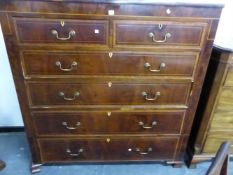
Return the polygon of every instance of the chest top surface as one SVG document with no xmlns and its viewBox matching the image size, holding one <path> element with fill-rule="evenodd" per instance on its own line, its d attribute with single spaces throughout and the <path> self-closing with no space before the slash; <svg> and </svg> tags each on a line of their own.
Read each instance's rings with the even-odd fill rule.
<svg viewBox="0 0 233 175">
<path fill-rule="evenodd" d="M 3 2 L 21 2 L 25 1 L 32 2 L 40 1 L 43 2 L 70 2 L 89 3 L 110 3 L 131 4 L 146 4 L 171 5 L 175 5 L 200 6 L 214 6 L 223 7 L 226 2 L 225 2 L 226 0 L 186 0 L 3 0 Z"/>
</svg>

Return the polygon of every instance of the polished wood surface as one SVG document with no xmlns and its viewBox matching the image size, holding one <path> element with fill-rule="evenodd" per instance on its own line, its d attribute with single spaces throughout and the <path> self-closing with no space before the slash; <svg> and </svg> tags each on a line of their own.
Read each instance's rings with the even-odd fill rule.
<svg viewBox="0 0 233 175">
<path fill-rule="evenodd" d="M 18 42 L 21 43 L 32 43 L 30 44 L 37 43 L 70 43 L 93 44 L 106 44 L 107 40 L 108 26 L 108 22 L 103 20 L 97 20 L 99 21 L 93 20 L 65 20 L 64 24 L 62 24 L 61 20 L 56 19 L 52 20 L 46 20 L 26 18 L 15 18 L 14 20 Z M 70 34 L 71 30 L 75 32 L 73 36 Z M 53 30 L 57 32 L 57 34 L 53 34 Z M 69 39 L 69 35 L 71 35 L 70 37 Z M 27 29 L 30 28 L 30 30 Z M 33 34 L 36 33 L 36 35 Z"/>
<path fill-rule="evenodd" d="M 147 160 L 154 161 L 165 161 L 170 164 L 182 164 L 190 132 L 207 67 L 222 7 L 209 4 L 195 6 L 182 4 L 176 6 L 157 3 L 133 3 L 129 1 L 118 2 L 114 1 L 50 1 L 41 0 L 33 1 L 1 0 L 0 5 L 0 20 L 2 27 L 17 92 L 31 149 L 33 165 L 32 170 L 39 164 L 57 162 L 76 162 L 63 151 L 70 142 L 78 146 L 84 145 L 86 150 L 91 149 L 78 162 L 139 161 Z M 128 146 L 139 146 L 143 154 L 150 147 L 156 152 L 148 151 L 148 159 L 145 154 L 139 156 L 139 151 L 128 153 Z M 106 138 L 110 138 L 113 142 L 106 143 Z M 54 144 L 58 144 L 57 149 L 53 149 Z M 94 142 L 99 147 L 93 148 Z"/>
<path fill-rule="evenodd" d="M 190 154 L 190 163 L 196 163 L 202 161 L 202 157 L 204 158 L 203 160 L 207 160 L 211 158 L 213 154 L 215 154 L 218 148 L 223 141 L 233 141 L 232 128 L 233 117 L 232 119 L 233 109 L 232 107 L 233 103 L 233 89 L 231 83 L 233 80 L 231 77 L 232 61 L 232 53 L 228 51 L 223 51 L 215 48 L 212 53 L 210 64 L 207 72 L 207 76 L 205 82 L 204 87 L 201 98 L 202 102 L 200 102 L 197 113 L 196 124 L 194 128 L 193 132 L 197 133 L 196 138 L 193 143 L 190 141 L 190 150 L 193 148 L 194 152 Z"/>
<path fill-rule="evenodd" d="M 182 17 L 215 18 L 219 18 L 223 5 L 221 4 L 216 6 L 214 3 L 201 4 L 197 6 L 185 3 L 181 4 L 173 3 L 158 3 L 155 1 L 149 4 L 144 1 L 139 3 L 134 4 L 131 0 L 117 2 L 116 0 L 110 0 L 101 1 L 101 3 L 97 0 L 81 0 L 81 2 L 83 3 L 78 3 L 80 0 L 69 0 L 63 1 L 49 0 L 37 0 L 33 1 L 33 4 L 29 3 L 25 0 L 20 1 L 14 0 L 8 1 L 0 1 L 0 11 L 27 12 L 35 12 L 46 13 L 50 12 L 55 13 L 79 14 L 100 15 L 108 15 L 108 10 L 115 10 L 115 15 L 144 16 L 171 17 Z M 166 10 L 170 9 L 172 13 L 167 13 Z M 94 3 L 88 3 L 92 1 Z"/>
<path fill-rule="evenodd" d="M 164 2 L 165 1 L 159 0 L 144 0 L 143 2 L 139 0 L 129 0 L 125 1 L 119 0 L 101 0 L 102 3 L 109 3 L 113 4 L 117 3 L 128 4 L 146 4 L 153 5 L 151 4 L 162 5 L 168 5 L 175 6 L 179 5 L 192 6 L 200 6 L 217 7 L 223 7 L 224 5 L 225 4 L 221 1 L 217 0 L 207 1 L 209 0 L 202 2 L 204 1 L 198 0 L 194 0 L 196 1 L 191 0 L 187 2 L 188 1 L 182 0 L 168 0 Z M 66 0 L 66 2 L 78 2 L 82 3 L 84 2 L 93 3 L 97 3 L 100 1 L 98 0 Z M 58 0 L 40 0 L 39 1 L 55 2 Z M 36 1 L 38 0 L 34 0 Z"/>
<path fill-rule="evenodd" d="M 96 104 L 103 105 L 120 105 L 118 104 L 127 105 L 141 105 L 145 104 L 162 105 L 186 105 L 187 97 L 189 92 L 190 84 L 178 84 L 180 83 L 172 84 L 123 84 L 107 82 L 104 84 L 75 84 L 69 83 L 51 82 L 47 83 L 41 82 L 34 83 L 27 83 L 28 91 L 29 103 L 31 107 L 38 106 L 45 106 L 62 105 L 66 106 L 75 105 L 92 105 Z M 147 94 L 143 95 L 143 92 Z M 63 95 L 60 94 L 63 93 Z M 78 95 L 75 94 L 78 93 Z"/>
<path fill-rule="evenodd" d="M 69 53 L 56 51 L 57 52 L 30 51 L 26 51 L 22 53 L 22 64 L 25 77 L 39 76 L 74 75 L 133 75 L 156 76 L 184 76 L 191 77 L 193 76 L 195 67 L 197 62 L 198 56 L 193 53 L 185 53 L 175 52 L 170 53 L 166 52 L 162 53 L 155 52 L 157 53 L 140 52 L 142 53 L 120 52 L 74 52 L 76 53 L 68 52 Z M 151 66 L 147 68 L 144 64 L 149 63 Z M 75 61 L 78 65 L 72 65 Z M 165 64 L 165 67 L 161 67 L 161 64 Z M 56 65 L 58 61 L 60 64 Z M 179 66 L 182 64 L 184 66 Z M 66 70 L 63 69 L 70 69 Z"/>
<path fill-rule="evenodd" d="M 217 151 L 222 142 L 224 142 L 224 140 L 226 140 L 230 142 L 232 142 L 233 140 L 232 135 L 231 133 L 221 132 L 217 132 L 213 133 L 213 132 L 209 134 L 207 135 L 209 136 L 207 136 L 205 145 L 203 149 L 203 153 L 208 153 L 206 154 L 214 153 L 214 155 Z M 229 151 L 231 154 L 233 150 L 232 148 L 232 145 L 230 145 L 231 147 Z"/>
<path fill-rule="evenodd" d="M 115 33 L 115 45 L 138 45 L 145 46 L 149 45 L 154 47 L 163 45 L 168 46 L 172 45 L 173 46 L 198 46 L 202 45 L 204 31 L 206 24 L 192 23 L 185 22 L 183 23 L 179 23 L 168 21 L 161 21 L 157 22 L 149 21 L 136 21 L 138 22 L 132 21 L 116 21 L 114 25 Z M 148 36 L 151 32 L 155 37 Z M 170 37 L 166 35 L 170 33 Z"/>
<path fill-rule="evenodd" d="M 36 112 L 32 115 L 35 122 L 36 133 L 41 136 L 46 135 L 53 135 L 57 136 L 64 135 L 68 136 L 84 134 L 121 134 L 137 134 L 144 133 L 153 134 L 151 133 L 160 134 L 180 134 L 184 115 L 184 111 L 172 111 L 150 112 L 109 112 L 111 111 L 101 112 L 96 111 L 92 112 L 87 112 L 83 112 L 73 113 L 60 113 L 62 112 L 44 113 Z M 174 127 L 169 127 L 172 125 Z M 46 123 L 46 126 L 43 124 Z"/>
<path fill-rule="evenodd" d="M 227 110 L 216 110 L 214 114 L 213 113 L 213 117 L 211 125 L 209 130 L 212 131 L 229 131 L 229 132 L 233 131 L 233 121 L 232 114 L 233 116 L 233 111 L 229 110 L 225 111 Z"/>
<path fill-rule="evenodd" d="M 219 100 L 217 109 L 222 110 L 220 109 L 230 110 L 232 109 L 233 103 L 233 88 L 224 88 L 226 87 L 222 88 L 221 94 L 219 94 Z"/>
<path fill-rule="evenodd" d="M 54 139 L 50 140 L 46 139 L 40 139 L 38 140 L 41 151 L 41 157 L 44 162 L 49 162 L 80 161 L 95 161 L 99 162 L 108 160 L 111 161 L 144 160 L 172 160 L 174 156 L 178 140 L 178 138 L 174 138 L 158 137 L 157 138 L 151 137 L 136 137 L 127 138 L 111 137 L 105 136 L 107 137 L 102 137 L 79 139 Z M 66 152 L 68 148 L 71 152 L 71 154 Z M 84 150 L 80 153 L 80 149 Z M 80 155 L 70 155 L 72 154 L 78 154 Z M 56 144 L 56 147 L 52 146 Z"/>
<path fill-rule="evenodd" d="M 233 86 L 233 65 L 229 66 L 227 75 L 226 79 L 224 83 L 225 86 Z M 233 57 L 232 60 L 233 62 Z"/>
</svg>

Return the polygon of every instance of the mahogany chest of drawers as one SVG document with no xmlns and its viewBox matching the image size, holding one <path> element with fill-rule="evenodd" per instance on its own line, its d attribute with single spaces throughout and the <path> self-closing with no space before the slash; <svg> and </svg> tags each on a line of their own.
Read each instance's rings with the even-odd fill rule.
<svg viewBox="0 0 233 175">
<path fill-rule="evenodd" d="M 176 3 L 171 4 L 154 1 L 144 1 L 70 0 L 59 1 L 51 0 L 0 0 L 0 19 L 11 66 L 32 154 L 33 164 L 32 168 L 33 172 L 38 171 L 38 164 L 68 162 L 104 162 L 163 161 L 173 165 L 182 163 L 208 62 L 220 15 L 223 6 L 214 4 L 209 5 Z"/>
</svg>

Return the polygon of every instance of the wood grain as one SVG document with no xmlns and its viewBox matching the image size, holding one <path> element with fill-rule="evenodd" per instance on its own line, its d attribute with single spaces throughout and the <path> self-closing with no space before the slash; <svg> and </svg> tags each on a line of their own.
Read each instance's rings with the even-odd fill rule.
<svg viewBox="0 0 233 175">
<path fill-rule="evenodd" d="M 109 161 L 123 161 L 148 160 L 152 161 L 159 160 L 169 160 L 173 159 L 173 158 L 178 140 L 178 138 L 174 138 L 158 137 L 158 138 L 143 136 L 145 137 L 138 137 L 124 138 L 114 137 L 114 138 L 106 136 L 106 137 L 95 138 L 75 139 L 55 139 L 51 140 L 45 139 L 39 139 L 39 143 L 41 150 L 41 154 L 43 162 L 61 162 L 68 161 L 72 162 L 79 161 L 95 161 L 99 162 L 108 160 Z M 83 149 L 83 153 L 76 157 L 73 157 L 65 152 L 68 147 L 73 153 L 77 153 L 80 148 Z M 136 148 L 140 148 L 140 152 L 136 152 Z M 144 152 L 149 154 L 140 155 Z M 152 150 L 148 152 L 148 148 L 151 148 Z M 51 146 L 56 144 L 56 147 Z"/>
<path fill-rule="evenodd" d="M 216 152 L 221 144 L 226 140 L 230 142 L 232 142 L 233 141 L 232 137 L 229 137 L 229 135 L 230 133 L 223 132 L 219 132 L 221 133 L 213 134 L 208 135 L 207 140 L 204 147 L 203 152 L 204 153 L 216 153 Z M 231 147 L 231 152 L 232 154 L 233 150 Z"/>
<path fill-rule="evenodd" d="M 154 22 L 150 21 L 143 22 L 145 21 L 116 21 L 114 26 L 115 32 L 115 43 L 113 44 L 120 45 L 145 45 L 143 46 L 151 45 L 155 47 L 162 45 L 167 46 L 171 45 L 176 46 L 202 46 L 202 38 L 205 33 L 204 29 L 205 29 L 206 24 L 190 23 L 186 22 L 182 23 L 178 23 L 169 21 L 158 21 Z M 149 33 L 153 33 L 155 36 L 155 42 L 150 36 L 149 38 Z M 167 40 L 165 37 L 167 33 L 171 33 L 171 37 L 167 37 Z M 159 25 L 162 25 L 161 30 Z M 163 42 L 156 42 L 157 41 L 165 41 Z"/>
<path fill-rule="evenodd" d="M 233 105 L 233 88 L 224 88 L 226 87 L 222 88 L 222 90 L 219 95 L 219 99 L 217 107 L 217 109 L 220 109 L 231 110 Z"/>
<path fill-rule="evenodd" d="M 231 61 L 231 53 L 227 51 L 223 51 L 216 48 L 213 50 L 209 67 L 207 73 L 203 91 L 202 92 L 201 101 L 198 108 L 196 116 L 196 128 L 192 130 L 196 132 L 196 140 L 191 144 L 190 149 L 194 149 L 194 155 L 191 159 L 191 164 L 210 159 L 216 152 L 221 143 L 225 141 L 232 141 L 232 124 L 233 120 L 232 116 L 233 96 L 233 89 L 231 85 L 231 68 L 232 70 Z"/>
<path fill-rule="evenodd" d="M 180 134 L 181 129 L 184 115 L 184 112 L 180 111 L 148 112 L 113 112 L 109 111 L 103 112 L 95 111 L 91 112 L 82 111 L 74 113 L 64 113 L 60 112 L 54 113 L 42 113 L 34 112 L 32 116 L 33 116 L 36 131 L 39 136 L 51 136 L 51 135 L 59 137 L 60 136 L 71 136 L 83 134 L 97 135 L 102 134 L 161 134 Z M 77 129 L 70 129 L 65 126 L 76 128 Z M 67 125 L 62 124 L 66 121 Z M 80 125 L 76 125 L 79 121 Z M 152 127 L 150 128 L 143 128 L 145 127 Z M 172 125 L 174 127 L 169 127 Z M 46 123 L 46 126 L 43 124 Z M 152 123 L 155 122 L 155 124 Z"/>
<path fill-rule="evenodd" d="M 79 52 L 75 53 L 71 52 L 50 52 L 40 51 L 42 52 L 34 51 L 27 51 L 22 53 L 22 65 L 25 77 L 42 76 L 48 76 L 63 75 L 69 77 L 68 75 L 101 75 L 99 76 L 107 75 L 140 76 L 184 76 L 191 77 L 193 76 L 195 67 L 197 62 L 198 56 L 193 53 L 182 53 L 178 52 L 166 53 L 168 52 L 162 53 L 148 53 L 133 52 L 135 53 L 127 52 Z M 153 72 L 149 70 L 151 69 L 145 67 L 145 63 L 149 63 L 152 70 L 158 70 L 158 72 Z M 161 69 L 160 67 L 163 62 L 166 66 Z M 62 71 L 61 68 L 66 69 L 72 69 L 69 71 Z M 73 61 L 77 63 L 77 66 L 72 66 Z M 59 60 L 61 67 L 56 65 Z M 181 67 L 180 65 L 184 65 Z"/>
<path fill-rule="evenodd" d="M 228 71 L 224 84 L 226 86 L 233 86 L 233 67 L 231 66 L 229 66 L 228 70 L 226 71 Z"/>
<path fill-rule="evenodd" d="M 190 84 L 128 84 L 124 84 L 114 83 L 109 87 L 110 83 L 102 84 L 78 84 L 53 82 L 47 83 L 39 82 L 37 83 L 29 83 L 26 85 L 28 90 L 29 103 L 31 107 L 38 106 L 52 106 L 56 105 L 59 109 L 59 105 L 69 106 L 74 105 L 92 105 L 96 104 L 101 105 L 138 105 L 142 104 L 153 105 L 185 105 L 187 100 Z M 147 92 L 147 98 L 153 99 L 155 100 L 146 100 L 146 96 L 142 96 L 142 92 Z M 63 98 L 76 98 L 73 100 L 66 100 Z M 64 96 L 59 96 L 60 92 L 64 92 Z M 76 91 L 80 93 L 80 95 L 75 96 Z M 158 97 L 156 94 L 158 91 L 160 94 Z"/>
<path fill-rule="evenodd" d="M 92 44 L 106 44 L 108 39 L 108 22 L 103 20 L 102 21 L 88 20 L 61 20 L 57 19 L 51 20 L 46 20 L 26 18 L 14 18 L 17 37 L 19 43 L 31 43 L 29 44 L 38 43 L 69 43 Z M 62 40 L 58 38 L 69 38 L 69 32 L 75 31 L 75 34 L 68 39 Z M 53 34 L 52 35 L 52 31 L 57 31 L 57 36 Z M 64 22 L 64 26 L 60 23 L 63 21 Z"/>
<path fill-rule="evenodd" d="M 3 33 L 19 100 L 31 151 L 33 164 L 61 162 L 78 162 L 165 161 L 170 164 L 179 164 L 183 161 L 193 121 L 207 68 L 215 34 L 215 30 L 219 19 L 222 7 L 213 5 L 201 5 L 195 6 L 182 4 L 176 5 L 159 4 L 155 3 L 150 4 L 142 2 L 134 4 L 127 1 L 120 3 L 113 1 L 56 1 L 38 0 L 34 1 L 2 0 L 0 4 L 0 21 L 4 23 Z M 75 147 L 84 146 L 86 151 L 80 159 L 71 158 L 65 151 L 71 145 L 71 151 L 77 154 Z M 82 129 L 78 131 L 67 132 L 67 128 L 76 127 L 77 121 L 81 122 Z M 155 119 L 157 123 L 156 127 L 146 130 L 141 126 L 150 127 Z M 146 155 L 141 155 L 135 150 L 138 146 Z M 156 72 L 150 70 L 159 70 L 162 63 L 166 65 L 164 69 Z M 149 35 L 151 31 L 155 35 L 154 42 Z M 170 32 L 171 37 L 165 39 L 165 35 Z M 149 146 L 154 150 L 147 153 Z M 151 67 L 145 67 L 145 63 L 149 63 Z M 69 35 L 73 29 L 76 34 Z M 75 60 L 77 66 L 71 66 Z M 135 151 L 130 152 L 129 147 Z M 139 126 L 139 121 L 144 124 Z M 163 42 L 155 42 L 159 39 Z M 158 91 L 160 95 L 155 96 Z M 67 124 L 61 126 L 63 122 Z"/>
</svg>

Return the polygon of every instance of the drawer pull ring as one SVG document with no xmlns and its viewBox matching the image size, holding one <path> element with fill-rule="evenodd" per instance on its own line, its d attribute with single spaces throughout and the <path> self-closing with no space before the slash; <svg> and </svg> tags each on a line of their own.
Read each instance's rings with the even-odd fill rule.
<svg viewBox="0 0 233 175">
<path fill-rule="evenodd" d="M 59 92 L 59 96 L 63 97 L 64 100 L 68 101 L 72 101 L 76 99 L 76 97 L 77 97 L 81 94 L 79 92 L 75 92 L 74 95 L 75 96 L 71 98 L 69 97 L 65 97 L 65 93 L 63 92 Z"/>
<path fill-rule="evenodd" d="M 149 37 L 152 38 L 153 42 L 159 43 L 163 43 L 167 41 L 167 39 L 171 37 L 171 34 L 170 33 L 166 33 L 163 40 L 156 40 L 155 38 L 155 34 L 151 32 L 150 34 L 149 32 Z"/>
<path fill-rule="evenodd" d="M 146 99 L 144 100 L 150 101 L 154 101 L 158 99 L 158 97 L 162 94 L 160 92 L 156 92 L 153 98 L 148 97 L 148 94 L 146 92 L 142 92 L 142 96 Z"/>
<path fill-rule="evenodd" d="M 66 149 L 66 154 L 67 152 L 70 156 L 75 157 L 77 157 L 81 155 L 81 152 L 82 154 L 84 150 L 83 149 L 79 149 L 78 152 L 79 153 L 72 153 L 70 149 Z"/>
<path fill-rule="evenodd" d="M 145 126 L 143 122 L 141 120 L 138 124 L 141 126 L 143 127 L 141 128 L 147 129 L 151 129 L 158 124 L 156 123 L 158 122 L 154 121 L 152 122 L 151 126 Z"/>
<path fill-rule="evenodd" d="M 59 35 L 57 31 L 58 30 L 52 30 L 51 33 L 56 36 L 57 39 L 60 40 L 64 41 L 67 40 L 72 39 L 70 38 L 76 34 L 77 33 L 73 30 L 72 29 L 69 33 L 69 36 L 65 38 L 61 37 L 59 37 Z"/>
<path fill-rule="evenodd" d="M 70 66 L 70 68 L 62 68 L 61 62 L 60 61 L 56 61 L 55 65 L 56 63 L 56 66 L 58 66 L 60 70 L 65 72 L 69 72 L 73 70 L 77 67 L 78 63 L 75 61 L 74 60 Z"/>
<path fill-rule="evenodd" d="M 142 152 L 140 148 L 136 148 L 135 151 L 139 153 L 141 155 L 146 155 L 150 153 L 151 151 L 152 153 L 152 148 L 150 146 L 147 150 L 147 152 Z"/>
<path fill-rule="evenodd" d="M 64 126 L 69 130 L 74 130 L 78 129 L 81 124 L 82 123 L 78 122 L 76 123 L 76 127 L 74 127 L 68 126 L 68 123 L 66 122 L 62 122 L 63 127 Z"/>
<path fill-rule="evenodd" d="M 166 66 L 166 64 L 165 63 L 161 63 L 159 67 L 159 69 L 151 69 L 151 64 L 147 62 L 144 64 L 144 67 L 148 69 L 149 71 L 154 72 L 161 72 Z"/>
</svg>

